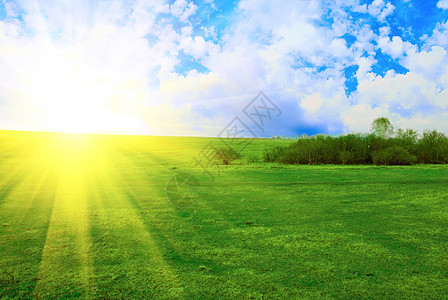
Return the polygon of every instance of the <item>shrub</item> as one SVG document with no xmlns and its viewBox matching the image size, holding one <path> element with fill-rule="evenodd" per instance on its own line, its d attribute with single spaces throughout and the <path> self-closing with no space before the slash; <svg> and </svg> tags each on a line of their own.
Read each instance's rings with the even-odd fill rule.
<svg viewBox="0 0 448 300">
<path fill-rule="evenodd" d="M 247 161 L 250 163 L 258 163 L 259 161 L 259 157 L 257 155 L 253 154 L 252 153 L 249 157 L 248 155 Z"/>
<path fill-rule="evenodd" d="M 377 150 L 372 153 L 372 159 L 374 164 L 379 165 L 409 165 L 417 163 L 417 158 L 413 155 L 410 154 L 407 150 L 402 147 L 398 146 L 394 146 L 385 149 Z"/>
<path fill-rule="evenodd" d="M 276 146 L 271 149 L 265 149 L 263 155 L 264 162 L 281 162 L 281 158 L 283 155 L 285 148 L 286 147 Z"/>
<path fill-rule="evenodd" d="M 295 147 L 288 147 L 283 150 L 283 151 L 279 160 L 279 162 L 286 164 L 303 164 L 304 156 L 304 155 L 303 151 L 299 151 L 304 149 L 298 149 Z"/>
<path fill-rule="evenodd" d="M 347 163 L 354 164 L 358 163 L 361 164 L 365 163 L 369 161 L 369 143 L 371 139 L 375 138 L 374 135 L 356 134 L 349 134 L 347 135 L 341 136 L 337 138 L 338 142 L 338 159 L 337 163 L 340 163 L 340 159 L 339 154 L 342 151 L 347 151 L 351 152 L 353 156 L 351 161 Z"/>
<path fill-rule="evenodd" d="M 219 147 L 221 148 L 216 148 L 215 153 L 216 158 L 221 161 L 224 165 L 228 165 L 233 161 L 241 158 L 241 153 L 237 152 L 237 151 L 230 147 Z"/>
<path fill-rule="evenodd" d="M 265 162 L 273 162 L 289 164 L 366 164 L 389 165 L 407 165 L 417 163 L 448 163 L 448 135 L 434 130 L 427 130 L 420 136 L 417 131 L 410 129 L 393 131 L 393 127 L 387 118 L 381 118 L 374 121 L 371 133 L 354 133 L 335 137 L 322 135 L 309 136 L 305 135 L 289 145 L 282 144 L 272 145 L 270 149 L 265 150 L 263 157 Z"/>
</svg>

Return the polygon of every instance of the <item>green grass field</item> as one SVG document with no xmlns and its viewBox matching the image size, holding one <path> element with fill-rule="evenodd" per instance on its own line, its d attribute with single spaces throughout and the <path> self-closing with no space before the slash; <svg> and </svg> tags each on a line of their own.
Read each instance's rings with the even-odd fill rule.
<svg viewBox="0 0 448 300">
<path fill-rule="evenodd" d="M 193 138 L 81 135 L 0 131 L 0 298 L 91 298 L 240 299 L 282 298 L 423 299 L 443 299 L 448 297 L 448 166 L 434 165 L 399 167 L 353 166 L 296 166 L 246 162 L 248 157 L 261 155 L 266 144 L 288 141 L 255 140 L 250 144 L 240 160 L 229 166 L 219 166 L 220 174 L 214 182 L 193 161 L 212 138 Z M 167 197 L 167 185 L 174 175 L 189 173 L 201 182 L 197 196 L 190 199 Z"/>
</svg>

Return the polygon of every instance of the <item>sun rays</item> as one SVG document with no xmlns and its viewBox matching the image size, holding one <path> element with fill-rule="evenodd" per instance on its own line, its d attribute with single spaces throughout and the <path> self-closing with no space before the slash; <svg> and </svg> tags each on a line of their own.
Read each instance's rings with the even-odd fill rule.
<svg viewBox="0 0 448 300">
<path fill-rule="evenodd" d="M 140 150 L 133 149 L 132 138 L 62 133 L 25 133 L 12 148 L 21 149 L 14 154 L 18 162 L 9 174 L 0 174 L 0 183 L 9 189 L 2 189 L 1 220 L 13 230 L 34 225 L 29 225 L 31 221 L 39 222 L 38 226 L 47 228 L 32 238 L 42 246 L 35 255 L 29 256 L 22 253 L 27 248 L 18 248 L 11 242 L 20 237 L 12 234 L 11 239 L 1 241 L 11 252 L 11 259 L 17 251 L 17 261 L 31 259 L 41 261 L 36 264 L 34 294 L 36 298 L 68 294 L 91 298 L 97 294 L 97 288 L 118 288 L 102 276 L 109 273 L 127 274 L 133 284 L 143 289 L 147 280 L 155 280 L 165 294 L 179 295 L 182 291 L 175 272 L 166 261 L 154 236 L 154 224 L 147 222 L 148 216 L 144 215 L 141 201 L 148 199 L 154 206 L 170 208 L 171 204 L 165 199 L 164 186 L 171 173 L 166 168 L 155 162 L 150 172 L 138 167 L 132 159 Z M 153 145 L 140 145 L 141 149 L 158 149 L 164 151 L 164 146 L 169 149 L 169 145 L 160 138 L 152 138 L 163 142 Z M 110 256 L 126 263 L 109 266 Z M 134 174 L 122 173 L 130 166 L 138 172 Z M 140 190 L 134 191 L 135 183 L 146 191 L 143 198 Z M 43 218 L 35 219 L 36 209 Z"/>
<path fill-rule="evenodd" d="M 38 276 L 39 280 L 35 290 L 35 296 L 39 298 L 42 292 L 62 290 L 75 286 L 81 287 L 81 291 L 88 299 L 94 295 L 93 284 L 93 269 L 91 243 L 89 235 L 88 202 L 88 197 L 86 190 L 85 174 L 88 169 L 89 164 L 87 157 L 89 150 L 89 146 L 87 142 L 78 136 L 64 136 L 59 140 L 64 143 L 61 152 L 61 157 L 59 175 L 53 207 Z M 66 274 L 62 279 L 61 274 Z"/>
</svg>

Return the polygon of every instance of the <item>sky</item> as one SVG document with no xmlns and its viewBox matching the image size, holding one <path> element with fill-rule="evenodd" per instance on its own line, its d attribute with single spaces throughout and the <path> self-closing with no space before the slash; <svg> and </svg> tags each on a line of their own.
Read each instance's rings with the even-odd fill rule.
<svg viewBox="0 0 448 300">
<path fill-rule="evenodd" d="M 388 117 L 396 128 L 433 129 L 448 133 L 448 0 L 344 0 L 324 1 L 302 0 L 247 0 L 233 1 L 211 0 L 196 1 L 180 0 L 132 0 L 128 1 L 102 0 L 14 1 L 0 0 L 0 129 L 125 134 L 218 136 L 236 117 L 257 136 L 299 136 L 303 134 L 339 134 L 368 131 L 373 120 L 379 117 Z M 243 112 L 261 92 L 279 111 L 267 117 L 262 129 Z"/>
</svg>

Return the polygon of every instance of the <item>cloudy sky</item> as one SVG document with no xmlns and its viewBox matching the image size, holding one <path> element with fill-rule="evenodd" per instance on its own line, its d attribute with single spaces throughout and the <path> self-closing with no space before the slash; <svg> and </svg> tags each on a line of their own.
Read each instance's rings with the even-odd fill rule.
<svg viewBox="0 0 448 300">
<path fill-rule="evenodd" d="M 210 0 L 196 1 L 184 0 L 108 1 L 64 0 L 52 1 L 20 0 L 16 1 L 0 0 L 0 129 L 167 135 L 216 136 L 233 118 L 238 117 L 251 127 L 242 110 L 261 90 L 283 113 L 269 122 L 263 130 L 253 129 L 259 136 L 315 134 L 320 133 L 334 134 L 368 130 L 373 119 L 380 116 L 387 116 L 396 127 L 421 129 L 430 128 L 447 132 L 448 118 L 448 0 L 344 0 L 324 1 L 302 0 L 248 0 L 232 1 Z"/>
</svg>

